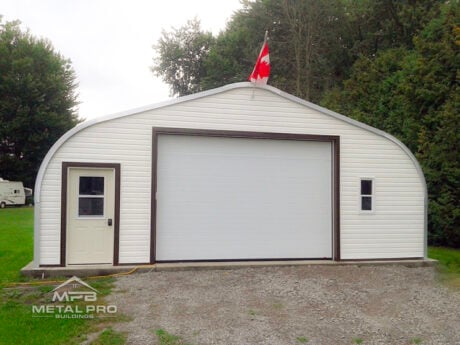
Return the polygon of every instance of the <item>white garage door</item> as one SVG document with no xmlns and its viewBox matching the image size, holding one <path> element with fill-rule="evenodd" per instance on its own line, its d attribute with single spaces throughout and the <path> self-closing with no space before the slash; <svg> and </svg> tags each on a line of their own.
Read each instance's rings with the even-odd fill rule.
<svg viewBox="0 0 460 345">
<path fill-rule="evenodd" d="M 197 260 L 311 258 L 332 258 L 331 142 L 211 137 L 160 134 L 158 139 L 156 244 L 156 261 L 181 260 Z"/>
</svg>

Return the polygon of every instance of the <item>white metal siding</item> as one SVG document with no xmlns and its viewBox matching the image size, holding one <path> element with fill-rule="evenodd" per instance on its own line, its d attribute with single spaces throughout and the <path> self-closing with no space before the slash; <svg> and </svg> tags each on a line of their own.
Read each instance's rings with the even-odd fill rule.
<svg viewBox="0 0 460 345">
<path fill-rule="evenodd" d="M 264 259 L 271 258 L 332 258 L 332 163 L 330 142 L 204 137 L 200 136 L 160 135 L 158 139 L 156 250 L 156 260 Z"/>
<path fill-rule="evenodd" d="M 84 129 L 73 136 L 59 148 L 47 167 L 43 178 L 39 219 L 40 225 L 40 264 L 59 264 L 60 241 L 60 186 L 62 161 L 109 162 L 121 163 L 120 263 L 149 262 L 152 126 L 206 129 L 273 132 L 308 134 L 335 135 L 340 136 L 341 154 L 341 258 L 347 259 L 414 257 L 424 257 L 424 185 L 412 160 L 400 147 L 388 139 L 263 89 L 246 87 L 232 89 L 215 94 L 99 123 Z M 359 213 L 359 177 L 373 177 L 375 181 L 375 212 L 371 214 Z"/>
</svg>

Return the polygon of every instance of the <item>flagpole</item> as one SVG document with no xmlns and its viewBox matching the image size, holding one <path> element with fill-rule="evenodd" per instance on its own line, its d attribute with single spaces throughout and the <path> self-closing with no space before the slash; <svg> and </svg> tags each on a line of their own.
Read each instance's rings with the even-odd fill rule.
<svg viewBox="0 0 460 345">
<path fill-rule="evenodd" d="M 252 82 L 256 84 L 266 85 L 269 77 L 270 71 L 269 49 L 268 46 L 268 30 L 266 30 L 264 37 L 264 42 L 262 46 L 258 57 L 252 73 L 251 74 L 248 79 Z"/>
</svg>

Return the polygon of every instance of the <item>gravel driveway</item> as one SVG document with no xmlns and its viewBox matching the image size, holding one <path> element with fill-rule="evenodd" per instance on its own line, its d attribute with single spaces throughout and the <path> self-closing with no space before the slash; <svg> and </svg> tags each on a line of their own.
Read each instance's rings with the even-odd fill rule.
<svg viewBox="0 0 460 345">
<path fill-rule="evenodd" d="M 119 312 L 130 316 L 133 321 L 114 324 L 114 329 L 128 333 L 128 344 L 159 344 L 154 330 L 161 329 L 181 337 L 185 343 L 194 345 L 211 344 L 272 344 L 276 345 L 293 344 L 322 344 L 326 345 L 345 344 L 460 344 L 460 292 L 454 292 L 437 283 L 435 269 L 431 267 L 411 268 L 400 266 L 298 266 L 294 267 L 268 267 L 221 270 L 157 272 L 137 274 L 117 279 L 115 291 L 108 297 L 108 302 L 118 305 Z"/>
</svg>

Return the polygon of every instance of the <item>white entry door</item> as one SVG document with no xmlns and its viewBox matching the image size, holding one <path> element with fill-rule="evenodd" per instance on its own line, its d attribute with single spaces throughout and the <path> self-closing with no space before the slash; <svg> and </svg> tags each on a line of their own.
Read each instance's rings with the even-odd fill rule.
<svg viewBox="0 0 460 345">
<path fill-rule="evenodd" d="M 114 169 L 85 168 L 68 168 L 67 197 L 67 264 L 113 264 L 114 242 L 115 186 Z"/>
<path fill-rule="evenodd" d="M 332 258 L 332 144 L 328 142 L 211 137 L 178 135 L 159 135 L 158 142 L 156 244 L 156 257 L 157 261 L 190 260 Z"/>
</svg>

